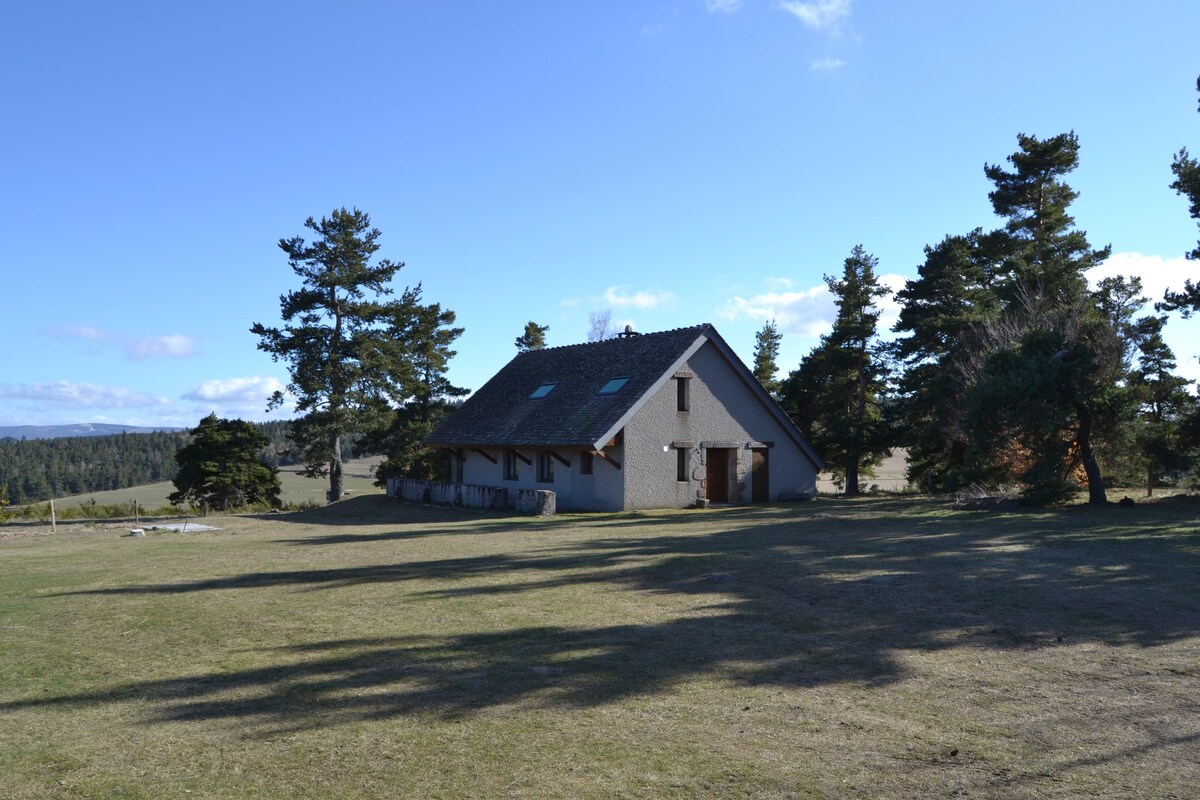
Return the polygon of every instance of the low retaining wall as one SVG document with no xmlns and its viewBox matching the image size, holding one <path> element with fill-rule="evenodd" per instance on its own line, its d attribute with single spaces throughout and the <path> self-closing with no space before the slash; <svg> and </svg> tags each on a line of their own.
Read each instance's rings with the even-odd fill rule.
<svg viewBox="0 0 1200 800">
<path fill-rule="evenodd" d="M 541 516 L 552 516 L 556 514 L 556 493 L 548 490 L 529 490 L 523 489 L 517 491 L 516 510 L 520 513 Z"/>
<path fill-rule="evenodd" d="M 387 482 L 387 495 L 409 501 L 489 510 L 504 510 L 509 508 L 509 493 L 507 488 L 402 478 L 389 478 Z M 548 516 L 556 514 L 556 495 L 551 490 L 517 490 L 515 508 L 520 513 Z"/>
</svg>

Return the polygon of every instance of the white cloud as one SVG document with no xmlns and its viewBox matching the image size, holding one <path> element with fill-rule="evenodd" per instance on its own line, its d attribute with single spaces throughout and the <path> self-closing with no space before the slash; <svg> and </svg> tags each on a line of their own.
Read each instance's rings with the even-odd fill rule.
<svg viewBox="0 0 1200 800">
<path fill-rule="evenodd" d="M 835 314 L 833 299 L 825 286 L 821 285 L 801 291 L 778 292 L 770 291 L 747 298 L 736 296 L 728 300 L 724 309 L 717 313 L 727 319 L 749 318 L 759 320 L 775 319 L 781 331 L 805 336 L 816 337 L 828 331 Z"/>
<path fill-rule="evenodd" d="M 50 406 L 85 409 L 115 409 L 157 407 L 169 405 L 169 401 L 164 398 L 122 387 L 112 387 L 87 383 L 72 383 L 65 380 L 47 383 L 27 384 L 0 384 L 0 399 L 23 401 L 45 408 Z"/>
<path fill-rule="evenodd" d="M 842 20 L 849 16 L 851 10 L 852 0 L 815 0 L 811 2 L 804 2 L 800 0 L 780 0 L 779 8 L 795 17 L 807 26 L 816 30 L 832 29 L 836 30 Z"/>
<path fill-rule="evenodd" d="M 821 59 L 812 61 L 809 66 L 810 71 L 821 72 L 829 72 L 837 70 L 845 64 L 841 59 L 828 57 Z"/>
<path fill-rule="evenodd" d="M 649 38 L 656 38 L 664 32 L 665 28 L 664 24 L 661 23 L 653 26 L 649 25 L 644 25 L 640 31 L 642 36 Z"/>
<path fill-rule="evenodd" d="M 612 308 L 617 309 L 632 307 L 644 311 L 671 304 L 675 301 L 674 293 L 663 291 L 638 291 L 631 294 L 628 286 L 607 287 L 602 298 L 603 303 Z"/>
<path fill-rule="evenodd" d="M 1089 271 L 1087 277 L 1093 286 L 1104 278 L 1119 275 L 1141 277 L 1144 295 L 1150 300 L 1143 313 L 1151 313 L 1153 303 L 1161 300 L 1166 290 L 1180 291 L 1189 278 L 1195 283 L 1200 277 L 1200 265 L 1181 256 L 1167 258 L 1131 252 L 1115 253 L 1103 264 Z M 1177 362 L 1177 374 L 1200 382 L 1200 316 L 1185 320 L 1173 313 L 1163 333 L 1164 338 L 1175 354 Z"/>
<path fill-rule="evenodd" d="M 199 350 L 199 343 L 196 338 L 180 334 L 145 337 L 133 339 L 126 339 L 123 344 L 125 351 L 130 358 L 137 360 L 148 358 L 186 358 L 197 354 Z"/>
<path fill-rule="evenodd" d="M 1152 302 L 1160 300 L 1168 289 L 1178 291 L 1182 289 L 1186 280 L 1190 279 L 1194 282 L 1200 278 L 1200 265 L 1181 256 L 1170 258 L 1146 255 L 1134 252 L 1114 253 L 1104 264 L 1088 271 L 1087 276 L 1092 285 L 1096 285 L 1103 278 L 1119 275 L 1141 277 L 1144 293 Z"/>
<path fill-rule="evenodd" d="M 737 11 L 742 5 L 742 0 L 707 0 L 706 5 L 709 13 L 732 13 Z"/>
<path fill-rule="evenodd" d="M 182 395 L 182 399 L 193 404 L 188 413 L 197 420 L 210 413 L 216 413 L 219 417 L 244 419 L 256 421 L 289 418 L 294 412 L 295 398 L 286 391 L 285 383 L 277 378 L 268 376 L 252 376 L 235 378 L 207 380 Z M 268 399 L 276 391 L 284 392 L 284 402 L 281 407 L 270 412 L 266 410 Z"/>
<path fill-rule="evenodd" d="M 747 298 L 736 296 L 727 301 L 726 306 L 717 313 L 727 319 L 746 318 L 765 321 L 774 319 L 782 332 L 814 338 L 828 332 L 836 315 L 835 299 L 824 284 L 797 291 L 770 291 Z M 883 335 L 893 326 L 899 315 L 899 307 L 894 298 L 894 293 L 905 285 L 907 277 L 896 274 L 885 274 L 878 277 L 879 282 L 893 293 L 877 301 L 881 314 L 878 329 Z"/>
<path fill-rule="evenodd" d="M 250 377 L 208 380 L 183 395 L 183 399 L 203 403 L 209 403 L 264 406 L 268 397 L 276 391 L 282 391 L 285 387 L 284 383 L 274 377 L 252 376 Z"/>
</svg>

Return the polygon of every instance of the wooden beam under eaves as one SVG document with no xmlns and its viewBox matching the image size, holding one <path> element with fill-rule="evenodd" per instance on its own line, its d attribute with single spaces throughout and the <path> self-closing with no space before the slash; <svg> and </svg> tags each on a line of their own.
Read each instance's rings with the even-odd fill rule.
<svg viewBox="0 0 1200 800">
<path fill-rule="evenodd" d="M 555 451 L 553 450 L 546 450 L 547 453 L 565 467 L 569 469 L 571 465 L 570 461 Z"/>
<path fill-rule="evenodd" d="M 472 448 L 473 452 L 477 453 L 493 464 L 497 464 L 497 459 L 485 451 L 481 449 L 477 448 Z"/>
<path fill-rule="evenodd" d="M 528 458 L 523 455 L 516 449 L 512 449 L 514 456 L 528 466 L 532 465 L 532 461 Z"/>
<path fill-rule="evenodd" d="M 621 463 L 599 450 L 594 450 L 592 454 L 620 471 L 621 467 Z"/>
</svg>

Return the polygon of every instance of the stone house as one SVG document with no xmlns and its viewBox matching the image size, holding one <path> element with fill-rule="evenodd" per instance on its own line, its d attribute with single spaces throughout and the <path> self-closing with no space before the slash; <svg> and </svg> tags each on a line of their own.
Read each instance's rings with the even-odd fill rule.
<svg viewBox="0 0 1200 800">
<path fill-rule="evenodd" d="M 761 503 L 812 497 L 822 461 L 805 437 L 711 325 L 704 325 L 649 334 L 626 333 L 611 340 L 525 352 L 518 355 L 425 438 L 426 445 L 451 450 L 455 483 L 516 490 L 545 489 L 555 491 L 558 509 L 603 511 L 685 507 L 708 503 Z"/>
</svg>

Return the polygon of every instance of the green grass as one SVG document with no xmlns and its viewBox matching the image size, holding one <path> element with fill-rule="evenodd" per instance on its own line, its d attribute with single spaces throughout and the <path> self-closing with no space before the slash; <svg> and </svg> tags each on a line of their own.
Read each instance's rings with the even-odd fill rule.
<svg viewBox="0 0 1200 800">
<path fill-rule="evenodd" d="M 1120 509 L 998 514 L 955 511 L 921 498 L 823 499 L 800 506 L 525 519 L 425 508 L 371 496 L 292 516 L 218 518 L 219 532 L 121 537 L 116 529 L 61 525 L 58 535 L 27 527 L 0 543 L 0 788 L 4 798 L 629 797 L 1160 797 L 1194 797 L 1200 784 L 1200 595 L 1200 506 L 1174 502 Z"/>
</svg>

